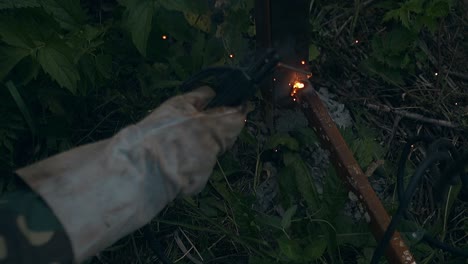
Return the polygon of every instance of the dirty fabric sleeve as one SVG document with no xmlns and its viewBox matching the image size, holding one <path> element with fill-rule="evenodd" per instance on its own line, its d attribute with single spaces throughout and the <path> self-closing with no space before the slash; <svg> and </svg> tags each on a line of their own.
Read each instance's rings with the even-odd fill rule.
<svg viewBox="0 0 468 264">
<path fill-rule="evenodd" d="M 73 263 L 73 255 L 70 242 L 63 228 L 50 208 L 46 205 L 44 201 L 23 183 L 18 190 L 0 195 L 0 264 L 13 263 L 17 264 L 66 263 Z"/>
</svg>

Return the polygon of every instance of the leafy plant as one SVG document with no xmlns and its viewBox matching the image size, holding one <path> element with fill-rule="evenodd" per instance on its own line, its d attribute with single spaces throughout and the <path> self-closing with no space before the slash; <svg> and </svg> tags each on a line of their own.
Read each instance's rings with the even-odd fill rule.
<svg viewBox="0 0 468 264">
<path fill-rule="evenodd" d="M 390 29 L 379 35 L 374 35 L 372 41 L 372 52 L 371 56 L 366 62 L 367 68 L 370 72 L 379 76 L 384 80 L 391 84 L 400 85 L 404 84 L 405 78 L 416 73 L 418 63 L 423 64 L 426 59 L 426 57 L 419 47 L 419 43 L 423 30 L 429 30 L 432 34 L 436 32 L 440 20 L 447 16 L 449 12 L 451 4 L 451 0 L 407 0 L 398 2 L 385 2 L 378 5 L 386 11 L 383 21 L 389 25 Z"/>
<path fill-rule="evenodd" d="M 81 133 L 84 125 L 94 126 L 96 117 L 92 112 L 106 110 L 100 106 L 114 108 L 114 114 L 126 117 L 120 127 L 134 120 L 170 94 L 175 94 L 182 81 L 202 67 L 215 64 L 223 64 L 229 60 L 223 37 L 236 34 L 231 30 L 240 30 L 239 26 L 232 29 L 222 22 L 212 23 L 211 14 L 214 10 L 208 7 L 208 1 L 123 0 L 118 2 L 110 1 L 100 4 L 90 1 L 21 0 L 17 1 L 3 1 L 0 6 L 0 82 L 4 85 L 10 82 L 15 89 L 1 89 L 16 93 L 2 93 L 0 109 L 3 113 L 16 113 L 8 116 L 22 116 L 22 118 L 3 122 L 0 141 L 6 149 L 2 150 L 2 167 L 7 171 L 31 159 L 35 159 L 88 140 L 88 132 Z M 237 1 L 233 6 L 234 17 L 229 11 L 224 15 L 231 18 L 230 23 L 239 24 L 235 21 L 250 21 L 245 11 L 246 1 Z M 32 140 L 34 145 L 29 147 L 23 161 L 12 157 L 16 145 L 25 140 Z M 52 127 L 61 131 L 59 138 L 51 135 Z M 222 26 L 225 35 L 217 37 L 216 32 Z M 115 127 L 98 137 L 110 136 Z M 51 141 L 69 142 L 59 147 Z M 103 126 L 111 126 L 111 120 L 105 119 Z M 31 117 L 24 113 L 27 108 Z M 243 39 L 236 35 L 241 44 Z M 35 151 L 43 152 L 39 156 Z"/>
</svg>

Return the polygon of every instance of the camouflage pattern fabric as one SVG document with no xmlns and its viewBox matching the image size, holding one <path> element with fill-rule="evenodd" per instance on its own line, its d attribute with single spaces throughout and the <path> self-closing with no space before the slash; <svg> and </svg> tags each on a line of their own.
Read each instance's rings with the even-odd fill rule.
<svg viewBox="0 0 468 264">
<path fill-rule="evenodd" d="M 0 196 L 0 264 L 32 264 L 30 263 L 38 264 L 45 263 L 49 264 L 64 263 L 73 263 L 73 255 L 70 242 L 64 230 L 52 211 L 48 207 L 41 198 L 37 196 L 34 192 L 24 185 L 20 190 Z"/>
</svg>

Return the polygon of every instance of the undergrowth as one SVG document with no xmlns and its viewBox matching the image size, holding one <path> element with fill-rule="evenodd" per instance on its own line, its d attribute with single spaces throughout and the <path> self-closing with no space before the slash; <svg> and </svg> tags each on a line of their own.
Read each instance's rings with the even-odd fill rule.
<svg viewBox="0 0 468 264">
<path fill-rule="evenodd" d="M 79 145 L 109 137 L 124 126 L 136 122 L 167 98 L 181 92 L 178 87 L 187 77 L 207 66 L 245 63 L 255 50 L 254 0 L 217 1 L 163 0 L 81 0 L 20 0 L 0 2 L 0 171 L 0 192 L 14 191 L 12 170 Z M 341 130 L 363 170 L 372 170 L 371 182 L 384 181 L 378 194 L 391 214 L 397 206 L 394 189 L 397 154 L 407 137 L 423 133 L 448 138 L 458 147 L 466 149 L 466 129 L 468 125 L 466 55 L 467 6 L 462 1 L 432 0 L 374 1 L 347 3 L 340 1 L 311 1 L 310 10 L 310 65 L 314 72 L 313 83 L 341 96 L 339 100 L 351 110 L 354 125 Z M 152 223 L 152 228 L 163 242 L 166 254 L 173 260 L 183 263 L 369 263 L 376 243 L 368 228 L 365 215 L 358 217 L 344 209 L 350 202 L 349 196 L 312 131 L 304 127 L 279 134 L 266 128 L 261 98 L 254 98 L 257 107 L 233 149 L 221 157 L 205 190 L 197 196 L 180 199 L 170 204 Z M 415 256 L 424 263 L 462 263 L 460 259 L 421 243 L 421 233 L 428 232 L 458 247 L 467 247 L 468 204 L 458 198 L 459 185 L 449 194 L 450 208 L 439 208 L 435 219 L 431 217 L 430 182 L 425 179 L 412 209 L 415 219 L 400 228 Z M 95 257 L 90 263 L 151 263 L 156 259 L 138 230 Z M 391 113 L 376 113 L 366 108 L 366 102 L 383 104 L 456 124 L 456 129 L 443 128 L 395 116 Z M 427 150 L 416 145 L 406 172 L 408 178 Z"/>
</svg>

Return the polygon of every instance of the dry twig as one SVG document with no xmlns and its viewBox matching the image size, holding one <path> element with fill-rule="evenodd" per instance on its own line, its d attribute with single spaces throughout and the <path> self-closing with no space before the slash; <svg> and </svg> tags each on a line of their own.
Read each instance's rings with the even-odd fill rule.
<svg viewBox="0 0 468 264">
<path fill-rule="evenodd" d="M 377 105 L 368 103 L 366 106 L 371 109 L 384 112 L 394 113 L 401 116 L 416 120 L 423 122 L 428 123 L 435 125 L 447 127 L 452 128 L 456 128 L 460 126 L 449 121 L 443 120 L 434 119 L 423 116 L 419 114 L 413 113 L 406 111 L 393 108 L 388 106 L 382 105 Z"/>
<path fill-rule="evenodd" d="M 174 240 L 175 238 L 176 243 L 179 248 L 184 254 L 180 258 L 173 262 L 175 263 L 179 262 L 181 260 L 186 257 L 191 261 L 196 264 L 202 264 L 202 262 L 193 257 L 190 253 L 191 250 L 193 249 L 199 256 L 201 258 L 198 251 L 193 244 L 183 232 L 182 232 L 185 237 L 188 241 L 191 246 L 188 250 L 180 238 L 178 234 L 178 232 L 177 231 L 174 235 Z M 182 231 L 181 229 L 178 230 Z"/>
</svg>

